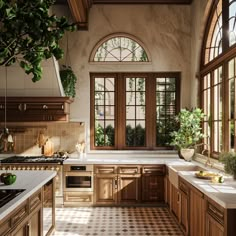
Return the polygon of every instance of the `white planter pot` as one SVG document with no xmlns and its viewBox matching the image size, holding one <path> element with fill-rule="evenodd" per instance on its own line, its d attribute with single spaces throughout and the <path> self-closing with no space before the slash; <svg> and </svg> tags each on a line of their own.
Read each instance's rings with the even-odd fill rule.
<svg viewBox="0 0 236 236">
<path fill-rule="evenodd" d="M 180 153 L 185 160 L 187 161 L 191 161 L 192 158 L 194 154 L 195 150 L 193 149 L 182 149 L 181 148 Z"/>
</svg>

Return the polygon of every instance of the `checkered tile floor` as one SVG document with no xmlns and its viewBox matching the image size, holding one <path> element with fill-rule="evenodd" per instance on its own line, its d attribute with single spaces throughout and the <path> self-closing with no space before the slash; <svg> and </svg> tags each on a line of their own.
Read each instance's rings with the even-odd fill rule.
<svg viewBox="0 0 236 236">
<path fill-rule="evenodd" d="M 177 236 L 183 236 L 183 234 L 175 220 L 169 213 L 168 208 L 152 207 L 82 207 L 78 208 L 56 208 L 56 230 L 53 234 L 53 236 L 133 236 L 131 235 L 140 236 L 170 236 L 168 235 Z"/>
</svg>

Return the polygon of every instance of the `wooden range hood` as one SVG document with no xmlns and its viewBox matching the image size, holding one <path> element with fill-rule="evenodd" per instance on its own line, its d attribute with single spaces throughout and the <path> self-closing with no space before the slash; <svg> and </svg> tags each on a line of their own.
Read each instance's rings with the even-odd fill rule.
<svg viewBox="0 0 236 236">
<path fill-rule="evenodd" d="M 78 30 L 86 30 L 88 29 L 88 25 L 89 11 L 92 6 L 92 5 L 97 4 L 191 4 L 193 0 L 57 0 L 56 3 L 59 4 L 64 4 L 68 3 L 70 10 L 74 20 L 77 24 Z"/>
</svg>

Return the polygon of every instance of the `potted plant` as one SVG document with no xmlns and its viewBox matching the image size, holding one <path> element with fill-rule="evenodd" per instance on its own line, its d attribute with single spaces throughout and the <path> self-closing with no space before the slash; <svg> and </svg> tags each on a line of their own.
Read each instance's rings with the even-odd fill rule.
<svg viewBox="0 0 236 236">
<path fill-rule="evenodd" d="M 224 165 L 224 169 L 227 174 L 229 174 L 233 175 L 233 177 L 236 181 L 236 153 L 234 152 L 225 152 L 221 153 L 219 157 L 219 161 L 223 163 Z"/>
<path fill-rule="evenodd" d="M 204 116 L 205 116 L 201 109 L 199 108 L 189 110 L 187 109 L 182 109 L 176 117 L 176 121 L 179 125 L 179 129 L 176 131 L 171 132 L 171 134 L 172 140 L 171 145 L 173 145 L 178 149 L 185 160 L 190 161 L 195 151 L 195 147 L 200 140 L 204 137 L 204 134 L 202 133 L 201 122 Z"/>
</svg>

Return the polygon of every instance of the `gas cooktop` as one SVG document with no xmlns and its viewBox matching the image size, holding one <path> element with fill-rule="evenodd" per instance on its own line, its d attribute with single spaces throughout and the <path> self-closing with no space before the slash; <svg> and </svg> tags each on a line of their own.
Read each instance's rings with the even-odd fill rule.
<svg viewBox="0 0 236 236">
<path fill-rule="evenodd" d="M 63 156 L 53 156 L 47 157 L 49 156 L 45 156 L 41 155 L 43 156 L 12 156 L 7 158 L 0 161 L 0 163 L 34 163 L 52 163 L 63 164 L 63 161 L 69 157 Z"/>
<path fill-rule="evenodd" d="M 0 208 L 4 206 L 7 203 L 13 199 L 17 196 L 24 191 L 26 190 L 24 189 L 0 189 Z"/>
</svg>

